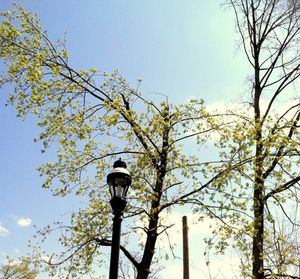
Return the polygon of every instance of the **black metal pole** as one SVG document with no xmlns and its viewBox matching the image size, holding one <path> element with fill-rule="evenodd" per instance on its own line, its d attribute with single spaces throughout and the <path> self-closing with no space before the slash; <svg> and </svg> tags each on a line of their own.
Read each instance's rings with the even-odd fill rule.
<svg viewBox="0 0 300 279">
<path fill-rule="evenodd" d="M 126 205 L 126 200 L 119 198 L 114 197 L 111 201 L 111 205 L 113 209 L 114 218 L 113 219 L 113 223 L 112 242 L 111 251 L 110 266 L 109 279 L 118 279 L 119 258 L 120 244 L 121 225 L 123 213 L 123 211 Z"/>
<path fill-rule="evenodd" d="M 118 279 L 118 274 L 119 258 L 120 238 L 121 226 L 122 218 L 122 214 L 115 214 L 113 220 L 113 224 L 112 243 L 111 249 L 110 268 L 110 272 L 109 279 Z"/>
</svg>

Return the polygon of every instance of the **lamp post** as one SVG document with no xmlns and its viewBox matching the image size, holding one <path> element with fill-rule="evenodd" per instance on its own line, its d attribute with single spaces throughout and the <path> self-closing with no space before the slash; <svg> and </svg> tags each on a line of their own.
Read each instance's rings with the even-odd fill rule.
<svg viewBox="0 0 300 279">
<path fill-rule="evenodd" d="M 115 162 L 113 166 L 113 170 L 107 175 L 107 183 L 108 183 L 111 196 L 111 200 L 110 202 L 113 212 L 114 216 L 113 221 L 112 244 L 111 249 L 110 268 L 109 279 L 118 279 L 119 254 L 120 246 L 120 240 L 121 224 L 122 220 L 123 212 L 127 203 L 126 198 L 127 192 L 130 185 L 132 181 L 130 174 L 126 168 L 126 163 L 120 159 Z"/>
</svg>

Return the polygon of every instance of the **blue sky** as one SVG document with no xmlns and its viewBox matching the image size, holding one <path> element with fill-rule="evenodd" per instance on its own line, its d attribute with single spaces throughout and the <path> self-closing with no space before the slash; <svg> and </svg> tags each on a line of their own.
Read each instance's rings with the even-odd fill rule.
<svg viewBox="0 0 300 279">
<path fill-rule="evenodd" d="M 183 2 L 178 0 L 149 1 L 133 0 L 129 1 L 113 0 L 64 1 L 52 0 L 27 0 L 19 1 L 27 10 L 37 13 L 42 25 L 53 41 L 63 37 L 65 32 L 72 65 L 77 68 L 89 68 L 93 66 L 106 72 L 118 67 L 123 76 L 133 84 L 140 78 L 144 79 L 141 88 L 146 97 L 158 100 L 163 97 L 155 93 L 167 95 L 171 103 L 181 103 L 193 96 L 205 99 L 208 103 L 221 102 L 228 102 L 243 95 L 246 69 L 241 56 L 237 54 L 237 36 L 234 31 L 234 24 L 232 14 L 221 9 L 219 1 L 191 0 Z M 43 162 L 51 160 L 53 153 L 40 154 L 40 144 L 33 144 L 33 138 L 39 134 L 33 119 L 29 118 L 24 121 L 17 119 L 13 108 L 4 106 L 8 87 L 3 87 L 0 92 L 0 121 L 1 129 L 0 156 L 0 255 L 9 255 L 13 257 L 27 253 L 26 243 L 34 232 L 33 223 L 40 227 L 60 218 L 64 218 L 74 208 L 83 203 L 80 199 L 72 197 L 65 199 L 54 198 L 47 190 L 41 189 L 41 181 L 35 169 Z M 11 9 L 13 1 L 0 0 L 0 10 Z M 162 273 L 163 278 L 167 278 L 166 273 Z M 199 259 L 194 258 L 195 266 Z"/>
</svg>

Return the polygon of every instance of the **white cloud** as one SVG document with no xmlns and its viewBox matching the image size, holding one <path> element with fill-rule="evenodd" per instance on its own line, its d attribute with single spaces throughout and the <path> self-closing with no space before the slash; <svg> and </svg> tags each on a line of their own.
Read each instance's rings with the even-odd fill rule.
<svg viewBox="0 0 300 279">
<path fill-rule="evenodd" d="M 211 259 L 209 264 L 207 265 L 205 260 L 200 261 L 196 264 L 192 264 L 190 256 L 190 263 L 189 268 L 190 278 L 199 278 L 199 274 L 201 274 L 201 278 L 206 279 L 214 278 L 227 279 L 233 279 L 240 278 L 239 267 L 240 262 L 239 258 L 235 257 L 231 257 L 227 255 L 223 257 L 215 257 Z M 165 268 L 161 271 L 160 275 L 164 278 L 178 278 L 179 274 L 183 274 L 183 264 L 182 260 L 177 259 L 167 263 Z"/>
<path fill-rule="evenodd" d="M 4 237 L 8 235 L 9 235 L 10 232 L 9 231 L 6 227 L 3 226 L 1 222 L 0 223 L 0 236 Z"/>
<path fill-rule="evenodd" d="M 214 227 L 217 225 L 212 219 L 208 218 L 204 218 L 201 220 L 199 220 L 199 215 L 193 214 L 183 214 L 179 212 L 173 212 L 170 214 L 160 214 L 160 223 L 161 227 L 159 232 L 165 229 L 165 232 L 159 235 L 157 244 L 160 249 L 169 248 L 169 244 L 176 246 L 181 245 L 182 237 L 182 218 L 184 215 L 187 216 L 188 227 L 188 231 L 190 242 L 196 241 L 202 243 L 204 238 L 211 235 Z M 146 238 L 146 234 L 142 231 L 140 231 L 139 239 L 140 243 L 145 243 Z M 139 221 L 138 224 L 140 228 L 146 226 L 146 220 L 143 222 Z"/>
<path fill-rule="evenodd" d="M 161 219 L 164 221 L 160 221 L 165 225 L 168 226 L 172 225 L 174 226 L 170 229 L 171 231 L 172 239 L 176 241 L 176 237 L 180 241 L 182 237 L 182 219 L 184 215 L 187 216 L 188 229 L 189 233 L 189 238 L 196 237 L 200 237 L 198 236 L 204 237 L 211 234 L 213 229 L 212 228 L 215 224 L 215 223 L 212 219 L 206 218 L 201 219 L 203 220 L 199 220 L 199 215 L 195 214 L 184 214 L 177 212 L 173 212 L 172 214 L 168 214 L 168 215 L 163 217 L 166 217 Z"/>
<path fill-rule="evenodd" d="M 185 214 L 181 212 L 173 212 L 169 214 L 162 214 L 160 223 L 169 228 L 168 233 L 169 239 L 165 233 L 163 233 L 158 238 L 157 248 L 160 252 L 160 256 L 164 257 L 164 253 L 168 254 L 169 260 L 164 260 L 162 257 L 159 263 L 163 268 L 158 274 L 163 278 L 178 278 L 183 273 L 182 250 L 182 217 L 187 215 L 188 228 L 189 248 L 190 278 L 199 278 L 200 273 L 203 279 L 217 278 L 224 279 L 233 279 L 240 278 L 239 270 L 240 260 L 236 254 L 229 248 L 226 251 L 225 255 L 217 255 L 212 251 L 209 255 L 209 265 L 206 264 L 208 255 L 203 255 L 207 248 L 205 243 L 204 238 L 208 238 L 213 235 L 211 231 L 215 230 L 218 223 L 214 220 L 206 217 L 201 219 L 199 214 Z M 140 241 L 144 242 L 146 237 L 144 233 L 140 233 Z M 174 259 L 168 245 L 173 246 L 173 251 L 176 257 Z M 142 221 L 138 225 L 143 226 Z"/>
<path fill-rule="evenodd" d="M 224 113 L 229 111 L 234 112 L 239 112 L 241 115 L 252 118 L 254 114 L 253 109 L 248 103 L 228 102 L 220 101 L 207 104 L 206 107 L 209 113 Z M 293 98 L 280 102 L 278 101 L 273 104 L 270 113 L 271 116 L 282 115 L 284 114 L 292 107 L 299 104 L 299 99 L 291 99 Z M 261 98 L 260 101 L 260 105 L 261 113 L 263 114 L 267 111 L 270 101 L 269 99 L 265 99 Z M 288 118 L 292 116 L 297 108 L 296 108 L 284 117 Z M 231 119 L 230 117 L 222 117 L 226 120 Z"/>
<path fill-rule="evenodd" d="M 207 275 L 213 276 L 211 277 L 214 278 L 222 278 L 231 279 L 240 278 L 240 269 L 239 267 L 240 263 L 240 259 L 237 257 L 231 256 L 227 254 L 226 256 L 222 257 L 211 257 L 210 261 L 208 266 L 205 262 L 202 262 L 198 265 L 200 269 L 207 273 Z"/>
<path fill-rule="evenodd" d="M 53 255 L 51 256 L 46 255 L 42 255 L 39 257 L 40 261 L 47 263 L 49 263 L 54 264 L 59 262 L 59 259 L 54 257 Z"/>
<path fill-rule="evenodd" d="M 225 126 L 234 128 L 237 122 L 246 118 L 253 121 L 253 117 L 254 113 L 253 108 L 249 103 L 227 102 L 221 101 L 217 102 L 210 103 L 206 105 L 207 111 L 213 115 L 220 115 L 219 118 L 215 118 L 216 122 L 220 125 L 225 125 Z M 299 105 L 299 99 L 288 99 L 283 102 L 276 101 L 272 106 L 267 115 L 271 117 L 265 121 L 266 125 L 271 125 L 277 121 L 279 117 L 284 116 L 281 121 L 288 121 L 294 117 Z M 221 140 L 221 135 L 219 131 L 215 130 L 203 134 L 203 140 L 213 143 Z M 266 99 L 261 99 L 260 104 L 261 114 L 263 115 L 267 112 L 270 100 Z M 207 126 L 206 120 L 199 120 L 198 124 L 202 125 L 202 129 L 205 130 Z M 190 130 L 187 134 L 193 134 L 196 130 Z"/>
<path fill-rule="evenodd" d="M 17 219 L 17 224 L 21 226 L 29 226 L 32 222 L 33 221 L 29 218 L 21 218 Z"/>
</svg>

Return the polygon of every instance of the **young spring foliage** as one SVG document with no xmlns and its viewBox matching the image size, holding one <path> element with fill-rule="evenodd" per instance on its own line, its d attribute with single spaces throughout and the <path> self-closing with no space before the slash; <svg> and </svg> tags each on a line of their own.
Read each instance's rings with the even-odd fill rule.
<svg viewBox="0 0 300 279">
<path fill-rule="evenodd" d="M 8 258 L 6 263 L 0 266 L 0 274 L 1 278 L 6 279 L 36 279 L 38 275 L 38 271 L 37 270 L 32 268 L 29 260 L 25 258 L 22 258 L 21 261 L 12 261 L 14 260 Z"/>
<path fill-rule="evenodd" d="M 41 132 L 35 140 L 43 143 L 43 153 L 50 148 L 56 149 L 57 157 L 55 161 L 46 163 L 38 168 L 40 175 L 44 177 L 43 187 L 51 190 L 54 195 L 62 197 L 72 193 L 88 199 L 88 206 L 72 214 L 69 225 L 57 223 L 38 231 L 39 239 L 36 245 L 32 244 L 39 262 L 47 262 L 47 269 L 51 276 L 65 276 L 75 274 L 79 276 L 91 272 L 93 266 L 103 263 L 101 246 L 111 246 L 111 211 L 106 181 L 106 177 L 114 161 L 120 157 L 126 162 L 134 182 L 129 192 L 126 216 L 128 228 L 123 229 L 138 235 L 142 233 L 145 237 L 143 245 L 132 250 L 122 245 L 121 250 L 137 271 L 137 278 L 148 278 L 153 260 L 158 236 L 166 232 L 168 228 L 160 217 L 162 213 L 171 212 L 175 207 L 203 199 L 202 192 L 211 182 L 220 176 L 206 173 L 206 164 L 200 162 L 196 155 L 187 155 L 184 151 L 185 142 L 192 139 L 200 146 L 209 138 L 209 134 L 214 128 L 203 123 L 211 117 L 204 109 L 202 100 L 193 100 L 183 105 L 171 105 L 166 100 L 158 104 L 144 98 L 138 88 L 132 88 L 116 69 L 110 75 L 94 68 L 78 70 L 70 66 L 64 40 L 55 44 L 51 42 L 35 16 L 27 12 L 19 5 L 15 10 L 2 13 L 0 40 L 0 56 L 6 68 L 0 77 L 0 84 L 10 83 L 14 88 L 8 99 L 16 108 L 18 116 L 22 118 L 29 114 L 34 114 Z M 61 253 L 55 254 L 51 250 L 46 256 L 39 244 L 56 230 L 61 231 L 60 242 L 63 248 Z M 208 180 L 204 183 L 199 181 L 204 176 Z M 146 225 L 140 227 L 135 226 L 140 222 Z"/>
<path fill-rule="evenodd" d="M 42 29 L 37 18 L 18 5 L 14 11 L 3 12 L 0 28 L 0 56 L 6 68 L 0 79 L 0 84 L 11 83 L 14 89 L 8 101 L 15 106 L 19 117 L 34 114 L 42 131 L 35 140 L 43 143 L 43 152 L 51 148 L 57 151 L 56 161 L 46 163 L 38 169 L 44 180 L 43 187 L 51 190 L 53 194 L 62 197 L 74 193 L 88 200 L 88 206 L 72 213 L 69 225 L 57 223 L 40 230 L 35 252 L 38 260 L 45 259 L 51 276 L 83 275 L 104 262 L 101 246 L 111 246 L 111 211 L 106 181 L 106 177 L 114 161 L 121 156 L 126 163 L 134 181 L 129 192 L 124 231 L 129 238 L 143 234 L 142 244 L 133 248 L 123 245 L 120 249 L 136 270 L 136 279 L 148 278 L 156 256 L 157 238 L 169 230 L 163 218 L 178 206 L 193 205 L 196 212 L 216 219 L 220 225 L 214 229 L 218 241 L 207 240 L 209 247 L 214 244 L 221 253 L 232 243 L 241 256 L 242 275 L 247 278 L 263 279 L 265 275 L 274 278 L 293 276 L 296 264 L 295 259 L 297 243 L 289 242 L 297 231 L 296 216 L 292 210 L 298 206 L 299 169 L 299 100 L 289 89 L 299 76 L 299 56 L 298 52 L 299 28 L 297 1 L 251 1 L 237 0 L 227 2 L 234 10 L 246 57 L 253 70 L 252 84 L 247 99 L 248 105 L 208 113 L 202 100 L 194 100 L 182 105 L 173 105 L 164 100 L 159 104 L 145 98 L 138 88 L 133 88 L 116 70 L 109 74 L 93 68 L 78 70 L 70 65 L 64 41 L 53 44 Z M 50 251 L 46 256 L 37 246 L 56 230 L 60 232 L 61 254 Z M 220 153 L 208 163 L 201 160 L 201 147 L 207 143 Z M 189 149 L 193 144 L 193 155 Z"/>
<path fill-rule="evenodd" d="M 218 248 L 222 251 L 228 244 L 229 235 L 234 235 L 235 240 L 234 245 L 242 256 L 241 263 L 243 277 L 259 279 L 268 278 L 298 278 L 299 274 L 295 256 L 298 250 L 296 243 L 288 240 L 297 234 L 299 224 L 297 220 L 297 208 L 299 204 L 299 183 L 300 179 L 299 166 L 299 152 L 300 148 L 299 127 L 300 111 L 299 96 L 293 87 L 298 85 L 298 79 L 300 75 L 300 59 L 299 52 L 300 24 L 299 1 L 273 0 L 269 1 L 251 0 L 230 0 L 225 2 L 234 13 L 236 20 L 236 27 L 241 39 L 240 44 L 251 69 L 249 92 L 245 100 L 249 105 L 220 117 L 229 117 L 232 124 L 221 131 L 217 147 L 224 150 L 220 156 L 226 164 L 240 164 L 240 167 L 230 171 L 220 185 L 222 193 L 214 196 L 214 203 L 219 200 L 220 205 L 214 213 L 226 224 L 221 236 Z M 220 216 L 219 209 L 224 211 Z"/>
</svg>

